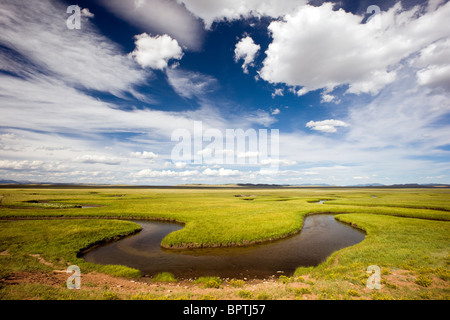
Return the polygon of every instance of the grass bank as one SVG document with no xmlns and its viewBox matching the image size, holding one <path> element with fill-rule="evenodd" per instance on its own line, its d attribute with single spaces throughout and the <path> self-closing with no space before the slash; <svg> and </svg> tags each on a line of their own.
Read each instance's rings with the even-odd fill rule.
<svg viewBox="0 0 450 320">
<path fill-rule="evenodd" d="M 0 221 L 0 253 L 0 273 L 4 277 L 13 272 L 19 271 L 24 272 L 48 272 L 58 268 L 64 270 L 70 265 L 78 265 L 86 272 L 94 271 L 103 272 L 116 276 L 139 277 L 141 272 L 124 266 L 104 266 L 88 263 L 77 256 L 78 252 L 96 244 L 113 240 L 140 231 L 140 226 L 134 223 L 123 221 L 101 220 L 75 220 L 44 220 L 22 221 Z"/>
</svg>

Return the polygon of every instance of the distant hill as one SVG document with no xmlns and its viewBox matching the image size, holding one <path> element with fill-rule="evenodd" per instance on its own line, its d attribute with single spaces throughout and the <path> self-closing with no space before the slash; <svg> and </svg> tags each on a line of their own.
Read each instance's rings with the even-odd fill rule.
<svg viewBox="0 0 450 320">
<path fill-rule="evenodd" d="M 448 184 L 433 184 L 435 183 L 423 184 L 411 183 L 409 184 L 395 184 L 390 186 L 390 187 L 397 188 L 426 188 L 433 187 L 431 188 L 438 187 L 443 187 L 447 188 L 450 187 L 450 185 Z"/>
<path fill-rule="evenodd" d="M 394 188 L 450 188 L 450 184 L 441 184 L 435 183 L 419 184 L 415 183 L 401 184 L 385 185 L 378 183 L 374 183 L 351 185 L 344 186 L 324 184 L 256 184 L 250 183 L 228 184 L 186 184 L 169 186 L 150 185 L 117 185 L 95 184 L 65 183 L 39 182 L 23 181 L 7 180 L 0 180 L 0 186 L 3 188 L 8 188 L 16 186 L 25 187 L 63 187 L 106 188 L 175 188 L 303 188 L 301 187 L 308 188 L 308 187 L 315 188 Z"/>
<path fill-rule="evenodd" d="M 21 183 L 13 180 L 0 180 L 0 184 L 19 184 Z"/>
</svg>

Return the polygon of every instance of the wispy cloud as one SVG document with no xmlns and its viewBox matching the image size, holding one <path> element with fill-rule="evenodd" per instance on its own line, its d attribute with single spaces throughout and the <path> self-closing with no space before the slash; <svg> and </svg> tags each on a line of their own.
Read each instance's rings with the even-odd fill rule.
<svg viewBox="0 0 450 320">
<path fill-rule="evenodd" d="M 182 3 L 194 14 L 202 19 L 203 19 L 206 28 L 210 28 L 214 22 L 226 20 L 230 21 L 253 16 L 257 17 L 268 16 L 273 18 L 277 18 L 285 15 L 293 10 L 298 6 L 302 5 L 307 1 L 299 0 L 286 0 L 282 1 L 276 0 L 216 0 L 212 1 L 206 0 L 177 0 L 177 2 Z"/>
<path fill-rule="evenodd" d="M 102 155 L 92 155 L 88 154 L 90 155 L 85 155 L 75 158 L 74 161 L 77 162 L 85 163 L 90 164 L 96 164 L 117 165 L 121 164 L 122 160 L 118 158 L 110 157 Z"/>
<path fill-rule="evenodd" d="M 9 53 L 5 51 L 0 52 L 7 59 L 11 60 L 8 56 L 19 56 L 23 61 L 28 61 L 28 76 L 39 76 L 43 74 L 59 79 L 74 87 L 108 92 L 119 96 L 134 86 L 146 82 L 147 74 L 141 71 L 133 61 L 129 59 L 121 47 L 101 35 L 89 21 L 83 21 L 82 30 L 69 30 L 64 22 L 69 16 L 66 12 L 66 8 L 60 3 L 46 0 L 35 2 L 24 3 L 20 1 L 4 0 L 0 7 L 1 12 L 0 17 L 0 43 L 4 46 L 15 50 Z M 19 64 L 9 65 L 8 71 L 21 74 L 23 63 Z"/>
<path fill-rule="evenodd" d="M 196 98 L 201 99 L 205 99 L 207 95 L 212 93 L 218 86 L 218 81 L 214 77 L 196 72 L 189 71 L 178 68 L 173 69 L 169 68 L 166 72 L 169 83 L 178 95 L 189 99 Z"/>
<path fill-rule="evenodd" d="M 129 0 L 101 0 L 100 3 L 106 8 L 122 19 L 135 26 L 144 32 L 151 34 L 166 34 L 177 40 L 180 44 L 190 50 L 200 50 L 203 42 L 204 33 L 201 21 L 197 19 L 183 6 L 174 1 L 160 0 L 147 0 L 143 1 Z"/>
</svg>

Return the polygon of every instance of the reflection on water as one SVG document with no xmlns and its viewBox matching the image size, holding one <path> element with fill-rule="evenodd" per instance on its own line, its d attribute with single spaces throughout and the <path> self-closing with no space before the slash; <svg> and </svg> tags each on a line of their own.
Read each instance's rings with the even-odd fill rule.
<svg viewBox="0 0 450 320">
<path fill-rule="evenodd" d="M 288 238 L 268 243 L 245 247 L 223 248 L 210 248 L 179 250 L 170 250 L 162 249 L 160 245 L 162 239 L 171 232 L 181 229 L 183 226 L 171 223 L 143 221 L 133 221 L 142 226 L 143 230 L 137 234 L 118 241 L 103 245 L 87 253 L 83 256 L 86 261 L 101 264 L 121 264 L 141 270 L 144 275 L 152 275 L 166 271 L 173 273 L 177 278 L 189 278 L 201 276 L 216 276 L 234 278 L 264 278 L 282 272 L 286 275 L 291 275 L 298 266 L 314 266 L 324 261 L 333 252 L 360 242 L 364 239 L 364 234 L 357 230 L 335 220 L 333 215 L 311 215 L 306 218 L 301 232 Z"/>
</svg>

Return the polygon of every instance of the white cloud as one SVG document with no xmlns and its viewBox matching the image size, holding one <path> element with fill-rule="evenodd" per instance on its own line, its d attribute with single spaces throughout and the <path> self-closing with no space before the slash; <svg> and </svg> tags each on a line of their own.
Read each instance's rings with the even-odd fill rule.
<svg viewBox="0 0 450 320">
<path fill-rule="evenodd" d="M 169 112 L 150 110 L 136 110 L 126 111 L 91 97 L 65 85 L 59 81 L 42 77 L 29 81 L 6 75 L 0 75 L 0 83 L 4 94 L 0 98 L 2 109 L 2 117 L 0 117 L 0 126 L 13 127 L 52 132 L 59 132 L 81 135 L 98 134 L 105 131 L 116 132 L 150 132 L 156 137 L 164 136 L 169 137 L 175 128 L 182 128 L 191 127 L 194 119 L 202 119 L 204 115 L 210 113 L 213 120 L 214 125 L 219 125 L 223 120 L 218 113 L 211 110 L 205 111 L 201 109 L 195 111 Z"/>
<path fill-rule="evenodd" d="M 336 104 L 340 103 L 340 99 L 333 95 L 331 95 L 325 91 L 321 93 L 321 103 L 329 103 L 334 102 Z"/>
<path fill-rule="evenodd" d="M 197 151 L 197 155 L 200 155 L 210 162 L 215 162 L 222 163 L 223 161 L 223 156 L 233 157 L 234 159 L 235 152 L 234 150 L 221 148 L 221 144 L 217 149 L 214 149 L 207 147 L 202 150 Z M 238 157 L 244 158 L 246 157 L 245 153 L 239 153 Z M 253 156 L 251 157 L 255 156 L 250 154 L 247 156 Z"/>
<path fill-rule="evenodd" d="M 305 94 L 310 91 L 325 88 L 328 93 L 338 86 L 348 85 L 348 93 L 368 93 L 375 94 L 396 79 L 400 61 L 443 37 L 450 37 L 450 29 L 446 27 L 450 9 L 450 3 L 440 6 L 434 11 L 421 13 L 419 5 L 407 11 L 403 10 L 399 1 L 393 8 L 379 14 L 380 28 L 376 27 L 374 18 L 368 24 L 361 24 L 363 17 L 341 10 L 333 11 L 333 3 L 325 3 L 318 7 L 307 5 L 285 16 L 283 20 L 272 22 L 269 27 L 273 40 L 267 49 L 263 67 L 259 73 L 261 78 L 272 83 L 283 83 L 295 88 L 298 95 Z"/>
<path fill-rule="evenodd" d="M 389 177 L 389 183 L 405 183 L 405 176 L 411 181 L 424 182 L 423 176 L 439 176 L 447 173 L 450 167 L 447 160 L 449 152 L 441 148 L 447 145 L 450 128 L 444 120 L 450 115 L 450 98 L 448 92 L 435 92 L 416 83 L 414 69 L 405 69 L 399 72 L 399 80 L 383 89 L 371 102 L 361 103 L 357 98 L 348 110 L 348 115 L 341 120 L 349 125 L 338 138 L 334 135 L 312 135 L 299 132 L 290 134 L 284 133 L 280 134 L 280 158 L 294 159 L 308 171 L 319 173 L 321 178 L 330 182 L 333 175 L 337 184 L 352 184 L 353 177 L 372 177 L 375 173 L 377 181 L 367 181 L 383 183 Z"/>
<path fill-rule="evenodd" d="M 429 0 L 428 3 L 427 11 L 435 11 L 438 7 L 444 3 L 445 3 L 445 0 Z"/>
<path fill-rule="evenodd" d="M 102 155 L 84 155 L 74 159 L 75 162 L 78 162 L 90 164 L 99 164 L 114 165 L 118 165 L 122 162 L 121 159 L 115 157 L 111 157 Z"/>
<path fill-rule="evenodd" d="M 257 151 L 248 151 L 244 152 L 237 152 L 237 157 L 240 158 L 257 158 L 259 156 L 259 152 Z"/>
<path fill-rule="evenodd" d="M 174 164 L 176 168 L 180 169 L 184 169 L 187 165 L 187 163 L 183 162 L 177 162 Z"/>
<path fill-rule="evenodd" d="M 160 0 L 101 0 L 100 3 L 117 16 L 131 24 L 137 27 L 143 32 L 151 34 L 166 34 L 177 40 L 182 46 L 190 50 L 200 50 L 203 40 L 203 27 L 201 21 L 194 17 L 186 8 L 174 1 Z"/>
<path fill-rule="evenodd" d="M 242 18 L 248 18 L 252 16 L 258 17 L 265 16 L 276 18 L 283 16 L 294 9 L 299 5 L 303 5 L 307 1 L 299 0 L 223 0 L 177 0 L 177 2 L 184 4 L 188 10 L 203 20 L 207 29 L 209 29 L 214 22 L 226 20 L 230 21 Z"/>
<path fill-rule="evenodd" d="M 343 121 L 331 119 L 332 120 L 315 121 L 311 121 L 306 124 L 306 127 L 310 128 L 313 130 L 330 133 L 333 133 L 337 131 L 336 127 L 348 127 L 349 125 Z"/>
<path fill-rule="evenodd" d="M 446 90 L 450 90 L 450 37 L 433 43 L 421 50 L 417 58 L 411 60 L 411 65 L 418 68 L 417 77 L 417 82 L 421 85 L 428 86 L 434 88 L 442 88 Z"/>
<path fill-rule="evenodd" d="M 213 107 L 179 112 L 168 112 L 145 109 L 122 110 L 116 105 L 98 100 L 78 89 L 85 88 L 104 91 L 119 95 L 131 91 L 134 85 L 143 83 L 150 72 L 143 70 L 115 44 L 98 33 L 88 19 L 83 20 L 82 32 L 72 33 L 55 27 L 65 11 L 52 6 L 53 2 L 42 0 L 39 5 L 32 2 L 22 9 L 17 1 L 5 0 L 0 3 L 0 45 L 15 49 L 18 54 L 0 50 L 0 68 L 21 76 L 16 77 L 0 72 L 0 159 L 1 177 L 55 181 L 129 182 L 130 174 L 136 184 L 146 179 L 171 183 L 179 180 L 216 182 L 233 180 L 247 182 L 258 177 L 258 173 L 215 167 L 183 171 L 187 163 L 175 163 L 165 167 L 177 169 L 158 171 L 169 157 L 171 132 L 178 128 L 192 128 L 194 120 L 204 121 L 204 128 L 245 128 L 276 123 L 274 111 L 237 112 L 224 118 L 220 110 Z M 339 113 L 340 121 L 348 126 L 339 136 L 312 134 L 301 131 L 280 135 L 280 156 L 279 165 L 299 165 L 299 170 L 284 171 L 272 178 L 279 182 L 283 175 L 292 179 L 317 175 L 324 181 L 342 181 L 375 173 L 379 180 L 406 176 L 440 177 L 450 170 L 449 163 L 441 160 L 449 153 L 440 147 L 448 144 L 450 130 L 445 121 L 450 113 L 447 70 L 449 53 L 448 33 L 443 15 L 448 14 L 449 4 L 433 5 L 427 12 L 413 11 L 383 13 L 382 29 L 374 32 L 380 42 L 389 42 L 369 49 L 362 44 L 359 58 L 348 69 L 348 77 L 339 77 L 339 66 L 329 71 L 328 55 L 324 53 L 323 65 L 311 63 L 318 73 L 310 82 L 323 89 L 322 100 L 335 101 L 334 85 L 349 84 L 348 92 L 379 92 L 370 102 L 356 100 L 346 113 Z M 215 81 L 208 76 L 183 70 L 165 68 L 172 85 L 180 96 L 201 98 L 214 89 Z M 342 28 L 328 28 L 332 35 L 343 36 L 351 34 L 346 28 L 356 31 L 354 39 L 376 44 L 375 40 L 362 38 L 349 13 L 327 12 L 331 15 L 342 15 Z M 334 120 L 309 121 L 312 130 L 332 132 L 344 127 Z M 142 161 L 127 159 L 122 155 L 150 159 L 152 155 L 144 151 L 131 155 L 134 150 L 142 150 L 142 146 L 160 156 L 142 170 Z M 315 42 L 326 50 L 333 48 L 327 38 L 323 40 L 314 29 L 310 29 L 314 40 L 300 39 L 303 44 Z M 260 6 L 255 1 L 243 2 L 245 15 L 256 15 L 264 10 L 248 11 L 247 8 Z M 284 54 L 291 48 L 299 49 L 296 34 L 292 33 L 291 43 L 287 42 Z M 348 58 L 338 42 L 335 52 L 348 67 Z M 393 55 L 392 62 L 383 63 L 383 50 Z M 104 132 L 127 136 L 122 140 L 113 139 Z M 359 46 L 344 41 L 351 53 Z M 221 1 L 209 2 L 211 7 L 220 8 Z M 218 14 L 213 20 L 224 20 L 228 14 Z M 42 26 L 32 17 L 42 14 Z M 296 60 L 291 67 L 311 62 Z M 327 74 L 333 81 L 328 87 Z M 360 71 L 367 67 L 367 77 Z M 315 87 L 310 85 L 302 93 Z M 344 168 L 343 163 L 353 164 Z M 333 22 L 321 21 L 326 25 Z"/>
<path fill-rule="evenodd" d="M 372 102 L 362 104 L 358 99 L 350 106 L 347 117 L 340 119 L 349 125 L 338 138 L 334 135 L 313 135 L 302 132 L 280 133 L 280 158 L 294 159 L 303 167 L 305 172 L 316 172 L 325 180 L 338 184 L 351 184 L 354 176 L 377 176 L 377 181 L 369 182 L 383 182 L 386 178 L 390 178 L 389 183 L 405 183 L 405 176 L 411 181 L 421 182 L 423 176 L 438 176 L 446 173 L 450 168 L 448 161 L 448 151 L 443 150 L 442 146 L 448 145 L 449 127 L 443 120 L 450 115 L 450 98 L 447 93 L 434 93 L 428 89 L 417 85 L 414 71 L 410 70 L 405 76 L 404 69 L 399 75 L 400 80 L 382 90 Z"/>
<path fill-rule="evenodd" d="M 417 77 L 418 84 L 433 87 L 442 87 L 447 90 L 450 90 L 450 64 L 448 65 L 439 66 L 433 65 L 428 67 L 417 72 Z"/>
<path fill-rule="evenodd" d="M 440 124 L 450 113 L 450 98 L 448 93 L 432 93 L 429 89 L 417 86 L 412 70 L 408 76 L 402 74 L 402 79 L 390 88 L 383 90 L 376 99 L 364 106 L 356 105 L 350 108 L 347 121 L 352 125 L 348 133 L 348 139 L 363 146 L 374 148 L 390 148 L 394 150 L 400 150 L 410 157 L 414 155 L 418 156 L 431 155 L 439 151 L 433 149 L 448 144 L 448 137 L 450 133 L 450 128 L 444 124 Z"/>
<path fill-rule="evenodd" d="M 144 169 L 133 175 L 136 177 L 145 178 L 149 178 L 170 177 L 186 177 L 198 175 L 200 173 L 196 170 L 177 171 L 167 170 L 163 170 L 161 171 L 149 169 Z"/>
<path fill-rule="evenodd" d="M 281 113 L 279 112 L 281 112 L 279 108 L 275 108 L 277 109 L 272 110 L 271 114 L 273 115 L 277 115 Z"/>
<path fill-rule="evenodd" d="M 304 175 L 308 175 L 306 176 L 311 175 L 317 175 L 320 173 L 313 171 L 305 171 L 300 174 Z"/>
<path fill-rule="evenodd" d="M 143 159 L 154 159 L 158 157 L 158 155 L 152 152 L 142 151 L 144 152 L 132 152 L 130 155 L 131 157 Z"/>
<path fill-rule="evenodd" d="M 284 94 L 283 89 L 279 88 L 277 88 L 272 94 L 272 98 L 276 97 L 277 96 L 284 96 Z"/>
<path fill-rule="evenodd" d="M 177 69 L 167 69 L 166 72 L 168 79 L 169 83 L 178 94 L 183 97 L 191 99 L 195 97 L 198 98 L 203 98 L 209 93 L 213 92 L 218 85 L 217 81 L 214 77 L 207 75 L 195 72 Z"/>
<path fill-rule="evenodd" d="M 81 11 L 81 15 L 84 17 L 89 18 L 93 18 L 96 16 L 93 13 L 92 14 L 88 8 L 84 8 Z"/>
<path fill-rule="evenodd" d="M 297 164 L 297 162 L 293 160 L 283 159 L 262 159 L 260 162 L 261 165 L 265 165 L 282 166 L 292 166 Z"/>
<path fill-rule="evenodd" d="M 260 49 L 260 45 L 255 44 L 253 40 L 250 36 L 245 36 L 247 37 L 243 38 L 236 44 L 234 52 L 235 54 L 235 63 L 242 59 L 244 61 L 242 65 L 242 70 L 243 68 L 244 73 L 248 74 L 248 67 L 253 66 L 253 62 L 257 54 Z"/>
<path fill-rule="evenodd" d="M 183 51 L 176 40 L 167 35 L 157 36 L 153 37 L 145 33 L 135 36 L 136 49 L 130 54 L 142 67 L 148 67 L 161 70 L 165 69 L 168 65 L 168 61 L 172 59 L 180 60 L 183 56 Z"/>
<path fill-rule="evenodd" d="M 108 92 L 117 95 L 122 95 L 124 91 L 129 91 L 133 86 L 144 82 L 147 74 L 138 69 L 137 65 L 126 55 L 118 45 L 100 34 L 87 18 L 82 20 L 81 30 L 68 30 L 65 23 L 61 23 L 66 16 L 66 7 L 59 3 L 54 1 L 45 0 L 37 2 L 27 2 L 25 6 L 21 1 L 5 0 L 0 3 L 0 45 L 14 50 L 11 54 L 6 51 L 0 51 L 0 61 L 4 60 L 8 63 L 0 63 L 0 67 L 8 71 L 32 78 L 33 74 L 39 72 L 50 75 L 54 78 L 59 78 L 72 86 Z M 39 66 L 39 71 L 33 70 L 34 66 Z"/>
<path fill-rule="evenodd" d="M 203 175 L 210 176 L 236 176 L 241 174 L 242 173 L 238 170 L 227 169 L 221 168 L 217 170 L 216 170 L 208 168 L 202 172 Z"/>
<path fill-rule="evenodd" d="M 236 125 L 233 127 L 240 127 L 242 128 L 246 126 L 243 124 L 238 124 L 244 120 L 247 124 L 250 123 L 261 125 L 268 127 L 270 126 L 277 121 L 277 120 L 264 110 L 258 109 L 259 110 L 249 112 L 246 114 L 239 116 L 240 120 L 236 118 Z"/>
<path fill-rule="evenodd" d="M 25 160 L 21 161 L 13 160 L 0 160 L 0 169 L 24 170 L 36 170 L 41 169 L 44 164 L 45 163 L 41 161 Z"/>
</svg>

